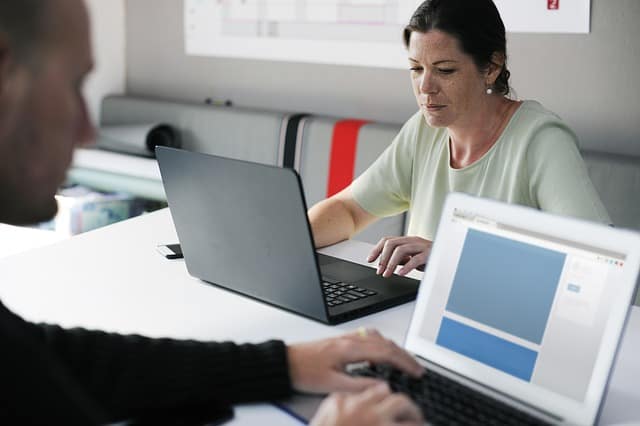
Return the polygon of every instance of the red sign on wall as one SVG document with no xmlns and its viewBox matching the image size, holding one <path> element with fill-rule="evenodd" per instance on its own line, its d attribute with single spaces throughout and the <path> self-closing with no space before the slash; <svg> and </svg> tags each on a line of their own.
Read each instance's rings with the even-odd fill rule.
<svg viewBox="0 0 640 426">
<path fill-rule="evenodd" d="M 549 10 L 555 10 L 559 9 L 559 1 L 561 0 L 547 0 L 547 6 Z"/>
</svg>

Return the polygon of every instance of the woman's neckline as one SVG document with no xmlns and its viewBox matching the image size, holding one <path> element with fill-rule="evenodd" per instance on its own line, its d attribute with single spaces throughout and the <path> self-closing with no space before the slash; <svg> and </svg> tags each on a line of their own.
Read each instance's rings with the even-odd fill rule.
<svg viewBox="0 0 640 426">
<path fill-rule="evenodd" d="M 477 157 L 467 164 L 460 166 L 453 165 L 451 142 L 450 136 L 447 141 L 448 160 L 448 165 L 451 170 L 461 171 L 469 168 L 480 162 L 484 158 L 493 150 L 502 138 L 505 133 L 525 102 L 523 101 L 510 101 L 510 104 L 499 127 L 491 137 L 491 142 L 487 144 L 481 152 L 477 156 Z"/>
</svg>

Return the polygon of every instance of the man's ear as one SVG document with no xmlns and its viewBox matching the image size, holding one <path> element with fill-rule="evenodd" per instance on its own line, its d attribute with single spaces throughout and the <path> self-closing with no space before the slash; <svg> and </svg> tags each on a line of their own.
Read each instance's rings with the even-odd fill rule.
<svg viewBox="0 0 640 426">
<path fill-rule="evenodd" d="M 11 67 L 11 57 L 9 45 L 7 37 L 2 33 L 0 33 L 0 95 L 4 93 L 6 85 L 8 80 Z"/>
<path fill-rule="evenodd" d="M 5 92 L 10 79 L 16 67 L 16 58 L 14 50 L 12 48 L 9 37 L 4 33 L 0 31 L 0 96 L 2 96 Z"/>
</svg>

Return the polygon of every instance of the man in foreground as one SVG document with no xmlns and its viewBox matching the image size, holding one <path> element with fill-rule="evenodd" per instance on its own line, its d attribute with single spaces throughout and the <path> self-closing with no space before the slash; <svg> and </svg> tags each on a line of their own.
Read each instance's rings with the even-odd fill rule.
<svg viewBox="0 0 640 426">
<path fill-rule="evenodd" d="M 417 377 L 423 370 L 408 354 L 373 330 L 315 342 L 287 346 L 278 340 L 256 345 L 152 339 L 139 336 L 125 336 L 81 329 L 68 330 L 52 325 L 32 324 L 15 315 L 0 302 L 0 382 L 3 387 L 0 410 L 0 424 L 101 424 L 129 419 L 168 424 L 196 424 L 219 419 L 227 414 L 230 404 L 287 397 L 293 390 L 322 393 L 334 391 L 365 392 L 355 395 L 338 394 L 329 399 L 320 410 L 315 425 L 352 424 L 365 421 L 369 424 L 417 424 L 422 421 L 419 412 L 405 397 L 391 394 L 388 388 L 371 379 L 350 377 L 342 371 L 348 363 L 364 360 L 392 364 Z M 88 143 L 94 135 L 82 93 L 82 83 L 92 67 L 87 13 L 82 0 L 3 0 L 0 4 L 0 223 L 29 224 L 50 219 L 58 211 L 54 194 L 64 179 L 75 146 Z M 368 413 L 365 417 L 356 414 L 364 410 Z"/>
</svg>

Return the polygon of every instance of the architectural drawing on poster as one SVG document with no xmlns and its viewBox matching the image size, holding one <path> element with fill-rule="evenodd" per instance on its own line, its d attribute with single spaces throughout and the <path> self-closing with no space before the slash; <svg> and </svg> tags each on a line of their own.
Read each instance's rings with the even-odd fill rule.
<svg viewBox="0 0 640 426">
<path fill-rule="evenodd" d="M 185 46 L 187 55 L 229 57 L 396 68 L 406 67 L 406 54 L 401 39 L 402 29 L 420 1 L 412 0 L 184 0 Z M 589 33 L 590 0 L 494 0 L 502 15 L 508 32 Z"/>
</svg>

